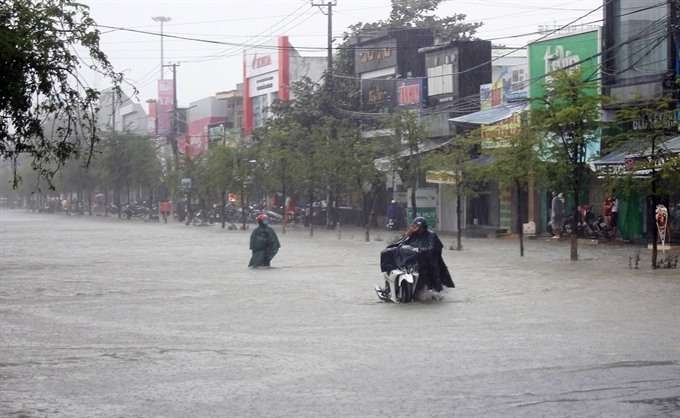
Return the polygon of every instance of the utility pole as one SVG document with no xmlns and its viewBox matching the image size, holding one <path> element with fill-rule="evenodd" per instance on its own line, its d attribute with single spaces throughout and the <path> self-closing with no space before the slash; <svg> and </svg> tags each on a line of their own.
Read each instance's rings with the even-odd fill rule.
<svg viewBox="0 0 680 418">
<path fill-rule="evenodd" d="M 162 16 L 156 16 L 151 19 L 156 22 L 160 22 L 160 28 L 161 56 L 160 61 L 161 59 L 161 65 L 160 69 L 161 73 L 160 76 L 160 80 L 164 80 L 164 23 L 168 22 L 172 19 L 170 17 Z"/>
<path fill-rule="evenodd" d="M 329 0 L 325 3 L 314 3 L 314 0 L 311 0 L 311 5 L 317 7 L 328 17 L 327 32 L 327 60 L 326 83 L 326 87 L 328 91 L 328 99 L 330 102 L 334 90 L 333 67 L 333 50 L 332 45 L 333 41 L 332 28 L 332 8 L 337 6 L 337 0 Z M 331 227 L 331 207 L 336 208 L 331 202 L 332 197 L 330 186 L 327 184 L 326 191 L 326 226 Z M 332 126 L 329 140 L 332 141 L 335 137 L 335 127 Z M 327 8 L 326 13 L 323 12 L 323 6 Z M 313 231 L 313 226 L 310 225 L 310 232 Z M 310 208 L 310 215 L 312 215 L 313 208 Z"/>
<path fill-rule="evenodd" d="M 333 50 L 332 45 L 333 41 L 332 28 L 332 8 L 337 6 L 337 0 L 329 1 L 325 3 L 316 3 L 312 0 L 310 5 L 314 6 L 319 7 L 323 13 L 322 6 L 327 8 L 326 14 L 328 18 L 327 31 L 327 46 L 328 50 L 327 63 L 327 81 L 326 79 L 327 87 L 331 93 L 333 90 Z"/>
<path fill-rule="evenodd" d="M 175 161 L 176 164 L 178 160 L 178 148 L 177 141 L 179 125 L 178 120 L 177 81 L 176 69 L 180 64 L 172 63 L 174 64 L 164 65 L 160 68 L 167 67 L 171 67 L 173 76 L 173 105 L 171 123 L 171 128 L 169 137 Z"/>
</svg>

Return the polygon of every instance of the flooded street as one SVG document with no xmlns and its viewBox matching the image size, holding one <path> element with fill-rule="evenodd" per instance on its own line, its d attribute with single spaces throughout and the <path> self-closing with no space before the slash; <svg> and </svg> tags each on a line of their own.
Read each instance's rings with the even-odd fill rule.
<svg viewBox="0 0 680 418">
<path fill-rule="evenodd" d="M 465 239 L 463 252 L 445 251 L 444 257 L 457 285 L 442 302 L 399 305 L 378 303 L 372 287 L 381 281 L 377 263 L 384 241 L 364 242 L 360 230 L 345 230 L 340 241 L 335 232 L 320 231 L 311 239 L 303 228 L 284 234 L 277 228 L 282 247 L 269 270 L 248 270 L 248 232 L 223 230 L 219 227 L 188 227 L 174 222 L 166 225 L 98 218 L 32 214 L 21 211 L 0 211 L 0 417 L 263 417 L 413 416 L 422 417 L 659 417 L 680 416 L 680 269 L 650 271 L 645 251 L 638 271 L 627 266 L 636 248 L 606 245 L 581 247 L 581 261 L 571 264 L 567 242 L 527 241 L 527 257 L 519 258 L 516 240 Z"/>
</svg>

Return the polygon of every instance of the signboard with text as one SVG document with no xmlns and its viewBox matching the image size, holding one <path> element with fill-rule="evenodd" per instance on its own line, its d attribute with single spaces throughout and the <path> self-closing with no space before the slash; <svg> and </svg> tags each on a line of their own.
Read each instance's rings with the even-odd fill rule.
<svg viewBox="0 0 680 418">
<path fill-rule="evenodd" d="M 244 63 L 245 67 L 246 77 L 251 78 L 259 75 L 277 71 L 279 68 L 278 55 L 278 51 L 272 50 L 273 51 L 255 52 L 250 52 L 246 54 Z"/>
<path fill-rule="evenodd" d="M 393 109 L 396 104 L 396 100 L 395 96 L 396 90 L 396 80 L 390 79 L 370 79 L 361 81 L 362 107 L 364 111 L 379 112 L 384 112 Z"/>
<path fill-rule="evenodd" d="M 156 105 L 156 109 L 157 121 L 156 125 L 157 129 L 157 135 L 162 136 L 166 136 L 171 132 L 172 126 L 172 113 L 174 100 L 173 87 L 173 80 L 158 80 L 158 99 Z"/>
<path fill-rule="evenodd" d="M 366 44 L 355 49 L 355 71 L 358 74 L 385 68 L 394 67 L 397 65 L 397 41 L 393 39 L 373 44 Z"/>
<path fill-rule="evenodd" d="M 580 70 L 584 80 L 599 80 L 599 68 L 600 34 L 599 30 L 587 32 L 538 41 L 529 45 L 529 77 L 531 81 L 529 88 L 530 97 L 535 98 L 543 97 L 545 92 L 545 84 L 550 81 L 550 73 L 561 69 L 574 70 Z M 597 94 L 597 87 L 588 88 L 588 93 Z"/>
<path fill-rule="evenodd" d="M 427 96 L 426 89 L 426 83 L 424 78 L 400 80 L 397 83 L 397 102 L 400 107 L 408 107 L 413 108 L 422 107 Z"/>
</svg>

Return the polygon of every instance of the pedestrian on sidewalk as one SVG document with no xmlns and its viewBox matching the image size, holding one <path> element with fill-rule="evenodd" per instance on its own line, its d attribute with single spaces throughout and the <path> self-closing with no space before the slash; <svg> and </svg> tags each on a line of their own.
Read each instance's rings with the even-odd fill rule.
<svg viewBox="0 0 680 418">
<path fill-rule="evenodd" d="M 564 197 L 562 193 L 557 194 L 553 192 L 553 198 L 551 204 L 551 222 L 553 237 L 555 239 L 559 239 L 562 234 L 562 228 L 564 220 Z"/>
<path fill-rule="evenodd" d="M 619 203 L 618 199 L 616 195 L 612 195 L 611 219 L 611 225 L 613 234 L 613 238 L 616 238 L 617 234 L 618 220 L 618 213 Z"/>
<path fill-rule="evenodd" d="M 281 247 L 277 236 L 275 232 L 268 224 L 268 218 L 266 214 L 261 214 L 256 217 L 258 225 L 252 232 L 250 240 L 250 249 L 253 253 L 248 266 L 252 268 L 261 267 L 270 267 L 271 261 Z"/>
</svg>

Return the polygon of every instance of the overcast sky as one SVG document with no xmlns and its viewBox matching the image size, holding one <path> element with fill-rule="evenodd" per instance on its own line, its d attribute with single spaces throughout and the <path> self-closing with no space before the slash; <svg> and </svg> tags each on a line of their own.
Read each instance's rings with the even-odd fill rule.
<svg viewBox="0 0 680 418">
<path fill-rule="evenodd" d="M 165 24 L 165 33 L 240 44 L 276 45 L 276 35 L 289 35 L 293 47 L 319 47 L 318 52 L 302 51 L 303 55 L 325 55 L 327 18 L 307 0 L 176 0 L 172 1 L 150 0 L 85 0 L 97 22 L 102 25 L 119 26 L 154 32 L 159 32 L 159 24 L 152 21 L 152 16 L 169 16 L 172 20 Z M 441 17 L 462 12 L 471 20 L 485 23 L 478 34 L 482 39 L 497 38 L 536 31 L 539 25 L 565 24 L 602 5 L 602 0 L 451 0 L 443 2 L 438 12 Z M 178 70 L 178 98 L 180 106 L 186 106 L 192 101 L 226 90 L 233 89 L 242 79 L 242 48 L 171 39 L 165 38 L 165 63 L 180 63 Z M 102 46 L 118 70 L 124 72 L 131 82 L 138 87 L 140 103 L 156 96 L 156 81 L 160 76 L 160 40 L 158 36 L 116 31 L 102 34 Z M 369 22 L 387 18 L 390 10 L 390 0 L 338 0 L 334 9 L 333 34 L 339 37 L 348 26 L 360 21 Z M 523 46 L 531 37 L 494 40 L 494 42 L 512 46 Z M 582 20 L 588 23 L 603 17 L 599 9 Z M 99 88 L 105 88 L 103 81 L 92 76 L 91 82 Z M 166 78 L 170 78 L 170 71 L 166 70 Z"/>
</svg>

